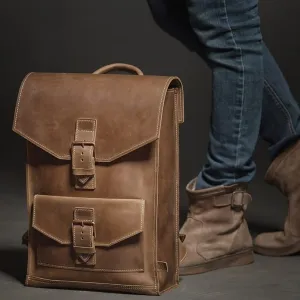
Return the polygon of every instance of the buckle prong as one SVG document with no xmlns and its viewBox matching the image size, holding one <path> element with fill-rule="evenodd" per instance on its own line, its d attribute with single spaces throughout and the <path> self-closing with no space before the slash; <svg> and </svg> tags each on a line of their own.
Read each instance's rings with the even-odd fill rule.
<svg viewBox="0 0 300 300">
<path fill-rule="evenodd" d="M 238 190 L 239 191 L 235 191 L 232 193 L 231 202 L 231 207 L 236 209 L 239 208 L 243 208 L 244 204 L 244 193 L 246 192 L 242 191 Z M 237 204 L 236 199 L 237 201 L 236 196 L 237 194 L 241 194 L 241 198 L 239 198 L 240 202 L 239 200 Z"/>
<path fill-rule="evenodd" d="M 91 141 L 81 140 L 77 140 L 79 141 L 73 141 L 72 143 L 73 147 L 75 145 L 79 145 L 83 146 L 86 145 L 95 146 L 95 142 Z"/>
</svg>

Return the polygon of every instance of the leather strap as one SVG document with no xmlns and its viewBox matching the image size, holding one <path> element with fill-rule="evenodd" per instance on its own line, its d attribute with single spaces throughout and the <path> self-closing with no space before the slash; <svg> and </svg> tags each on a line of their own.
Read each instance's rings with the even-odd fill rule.
<svg viewBox="0 0 300 300">
<path fill-rule="evenodd" d="M 84 208 L 78 207 L 74 209 L 74 217 L 72 225 L 73 247 L 76 257 L 76 264 L 92 266 L 96 264 L 96 260 L 95 238 L 96 234 L 95 227 L 95 217 L 93 208 Z"/>
<path fill-rule="evenodd" d="M 245 191 L 239 190 L 237 190 L 233 192 L 233 193 L 220 196 L 214 197 L 214 206 L 217 207 L 229 206 L 230 204 L 233 209 L 238 209 L 240 208 L 245 210 L 252 200 L 252 198 L 250 194 Z"/>
<path fill-rule="evenodd" d="M 95 171 L 95 150 L 96 128 L 97 128 L 95 119 L 77 119 L 76 125 L 75 138 L 72 147 L 72 169 L 75 180 L 75 189 L 85 189 L 92 190 L 96 188 Z"/>
</svg>

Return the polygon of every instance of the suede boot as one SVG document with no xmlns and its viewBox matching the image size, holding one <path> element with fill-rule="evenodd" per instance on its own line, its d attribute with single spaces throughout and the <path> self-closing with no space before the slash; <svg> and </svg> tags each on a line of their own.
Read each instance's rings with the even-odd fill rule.
<svg viewBox="0 0 300 300">
<path fill-rule="evenodd" d="M 195 190 L 195 179 L 187 185 L 187 191 L 190 201 L 187 219 L 180 232 L 180 236 L 182 240 L 185 251 L 180 262 L 180 275 L 197 274 L 221 268 L 248 264 L 253 262 L 252 239 L 246 222 L 244 218 L 244 212 L 251 200 L 251 196 L 246 191 L 246 186 L 238 184 L 230 186 L 222 186 L 199 190 Z"/>
<path fill-rule="evenodd" d="M 294 254 L 300 252 L 300 140 L 277 156 L 270 166 L 265 176 L 266 182 L 275 186 L 287 197 L 289 206 L 288 207 L 288 214 L 284 226 L 284 230 L 280 232 L 269 233 L 265 233 L 258 235 L 254 242 L 254 248 L 255 252 L 265 255 L 272 256 L 284 256 Z"/>
</svg>

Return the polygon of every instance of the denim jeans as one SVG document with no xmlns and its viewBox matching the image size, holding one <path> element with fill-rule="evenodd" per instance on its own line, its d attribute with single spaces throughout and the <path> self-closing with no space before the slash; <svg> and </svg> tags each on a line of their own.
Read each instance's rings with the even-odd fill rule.
<svg viewBox="0 0 300 300">
<path fill-rule="evenodd" d="M 256 171 L 256 165 L 253 159 L 253 155 L 259 135 L 270 143 L 270 151 L 271 159 L 275 158 L 286 145 L 297 138 L 300 131 L 300 111 L 278 66 L 263 41 L 261 32 L 258 8 L 258 0 L 186 0 L 188 9 L 191 26 L 205 49 L 206 60 L 212 70 L 213 80 L 211 122 L 207 155 L 207 161 L 198 176 L 196 185 L 198 189 L 251 181 Z"/>
</svg>

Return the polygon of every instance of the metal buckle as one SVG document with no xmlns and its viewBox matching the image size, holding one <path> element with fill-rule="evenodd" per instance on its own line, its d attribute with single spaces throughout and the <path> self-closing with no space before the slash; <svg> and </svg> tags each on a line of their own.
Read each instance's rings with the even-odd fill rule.
<svg viewBox="0 0 300 300">
<path fill-rule="evenodd" d="M 93 146 L 93 155 L 95 159 L 96 153 L 95 146 L 95 142 L 91 142 L 83 140 L 84 141 L 73 141 L 72 143 L 72 147 L 77 146 L 81 146 L 83 149 L 85 145 L 88 146 Z"/>
<path fill-rule="evenodd" d="M 241 191 L 237 190 L 239 191 L 235 191 L 232 193 L 231 200 L 231 206 L 234 210 L 234 208 L 239 208 L 239 209 L 243 208 L 245 203 L 244 202 L 244 195 L 245 191 Z M 237 198 L 236 194 L 241 194 L 241 197 Z M 237 199 L 242 200 L 240 201 L 236 201 Z M 236 203 L 239 202 L 241 203 Z"/>
<path fill-rule="evenodd" d="M 72 228 L 75 225 L 81 225 L 83 228 L 86 224 L 86 226 L 92 226 L 93 228 L 93 235 L 95 239 L 96 237 L 96 230 L 95 223 L 94 221 L 84 220 L 85 221 L 77 220 L 73 220 L 72 224 Z"/>
<path fill-rule="evenodd" d="M 83 146 L 86 145 L 95 146 L 95 142 L 87 141 L 83 140 L 81 141 L 73 141 L 72 143 L 73 147 L 75 145 L 79 145 Z"/>
</svg>

